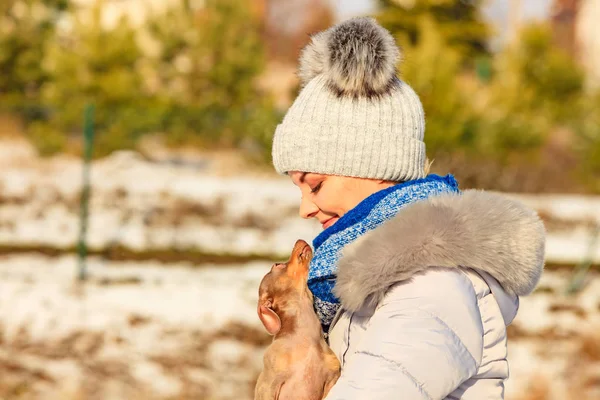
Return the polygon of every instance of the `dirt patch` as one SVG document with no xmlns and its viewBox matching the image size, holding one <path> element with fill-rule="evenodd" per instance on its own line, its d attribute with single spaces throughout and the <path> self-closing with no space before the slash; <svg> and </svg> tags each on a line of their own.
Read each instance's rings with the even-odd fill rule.
<svg viewBox="0 0 600 400">
<path fill-rule="evenodd" d="M 549 327 L 539 331 L 529 331 L 523 328 L 519 324 L 513 323 L 507 327 L 507 335 L 509 340 L 532 339 L 547 341 L 553 341 L 570 340 L 576 338 L 577 334 L 571 332 L 567 332 L 556 327 L 555 326 Z"/>
<path fill-rule="evenodd" d="M 566 263 L 562 264 L 558 263 L 547 263 L 544 265 L 544 269 L 548 271 L 564 271 L 568 272 L 573 273 L 575 267 L 579 266 L 577 265 L 579 264 L 572 264 Z M 600 271 L 600 264 L 596 263 L 592 263 L 594 264 L 591 264 L 589 270 L 594 271 Z"/>
<path fill-rule="evenodd" d="M 570 220 L 561 219 L 551 215 L 550 213 L 544 210 L 539 210 L 538 213 L 539 216 L 542 220 L 547 230 L 552 232 L 569 231 L 576 229 L 584 228 L 591 231 L 595 228 L 597 224 L 596 220 L 592 218 L 582 219 L 568 219 Z"/>
<path fill-rule="evenodd" d="M 526 394 L 518 398 L 518 400 L 550 400 L 550 386 L 548 382 L 544 378 L 538 377 L 533 377 L 532 382 L 527 390 L 525 390 Z"/>
<path fill-rule="evenodd" d="M 543 286 L 539 285 L 534 291 L 535 294 L 542 294 L 540 293 L 549 294 L 556 294 L 557 290 L 556 289 L 549 286 Z"/>
<path fill-rule="evenodd" d="M 587 335 L 582 339 L 580 348 L 579 353 L 582 358 L 588 360 L 592 362 L 600 362 L 600 335 Z"/>
<path fill-rule="evenodd" d="M 104 277 L 100 279 L 95 282 L 100 286 L 109 286 L 130 285 L 138 285 L 142 283 L 142 279 L 140 277 L 132 276 L 127 276 L 123 277 Z"/>
<path fill-rule="evenodd" d="M 587 312 L 580 306 L 576 304 L 560 303 L 553 303 L 548 308 L 549 313 L 560 313 L 562 312 L 571 313 L 583 319 L 587 318 Z"/>
<path fill-rule="evenodd" d="M 148 211 L 143 219 L 146 226 L 181 226 L 187 220 L 191 218 L 197 218 L 206 223 L 217 226 L 223 225 L 225 214 L 225 198 L 219 197 L 209 204 L 194 202 L 184 199 L 173 199 L 168 206 L 157 206 Z"/>
<path fill-rule="evenodd" d="M 165 268 L 170 264 L 184 262 L 188 262 L 195 266 L 241 264 L 253 261 L 261 261 L 274 262 L 283 260 L 286 257 L 273 254 L 243 254 L 211 253 L 193 249 L 155 249 L 143 251 L 137 251 L 121 246 L 114 246 L 103 249 L 88 249 L 86 253 L 90 256 L 100 256 L 103 260 L 114 261 L 157 261 L 165 264 Z M 0 256 L 4 255 L 27 254 L 40 254 L 49 257 L 57 257 L 69 254 L 77 254 L 77 247 L 58 248 L 50 246 L 38 245 L 14 245 L 0 244 Z M 104 284 L 109 284 L 112 282 L 104 282 Z"/>
<path fill-rule="evenodd" d="M 151 322 L 151 319 L 137 314 L 133 314 L 128 317 L 128 322 L 129 326 L 134 327 L 138 327 L 144 325 L 145 325 Z"/>
<path fill-rule="evenodd" d="M 0 399 L 58 398 L 81 399 L 136 398 L 169 400 L 174 399 L 182 400 L 218 397 L 214 390 L 219 390 L 218 386 L 228 384 L 240 399 L 251 398 L 259 371 L 253 359 L 261 356 L 262 350 L 272 339 L 265 331 L 236 322 L 231 322 L 220 328 L 209 332 L 181 329 L 167 329 L 163 334 L 166 341 L 178 343 L 178 347 L 147 357 L 146 364 L 157 365 L 160 377 L 147 379 L 167 379 L 177 387 L 177 395 L 163 395 L 149 388 L 147 384 L 137 378 L 131 352 L 125 357 L 107 357 L 102 350 L 116 342 L 107 339 L 105 332 L 75 332 L 61 339 L 50 342 L 33 341 L 24 328 L 13 341 L 0 343 Z M 208 359 L 211 346 L 216 342 L 225 339 L 244 345 L 250 352 L 232 364 L 227 364 L 228 371 L 225 375 L 214 368 L 220 364 L 218 360 Z M 51 364 L 70 361 L 79 372 L 71 378 L 60 377 L 53 373 Z M 149 318 L 132 314 L 127 322 L 134 328 L 142 328 L 153 322 Z M 67 397 L 54 397 L 48 393 L 65 393 L 67 389 L 61 387 L 66 381 L 77 382 L 77 389 Z M 128 345 L 121 340 L 120 345 Z M 35 360 L 28 363 L 22 360 Z M 4 336 L 0 329 L 0 338 Z"/>
</svg>

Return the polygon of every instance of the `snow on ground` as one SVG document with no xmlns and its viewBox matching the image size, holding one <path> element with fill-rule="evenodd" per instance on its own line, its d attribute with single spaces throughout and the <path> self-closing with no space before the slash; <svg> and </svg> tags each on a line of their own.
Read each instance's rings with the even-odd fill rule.
<svg viewBox="0 0 600 400">
<path fill-rule="evenodd" d="M 30 399 L 121 399 L 125 398 L 174 399 L 251 399 L 254 382 L 262 364 L 262 353 L 271 339 L 262 328 L 256 315 L 257 287 L 271 263 L 259 261 L 240 265 L 195 267 L 184 263 L 165 265 L 154 262 L 108 262 L 93 257 L 89 264 L 90 280 L 83 286 L 75 282 L 77 263 L 73 256 L 49 257 L 24 254 L 0 257 L 0 398 L 17 398 L 15 393 L 25 393 Z M 509 357 L 511 376 L 506 386 L 507 400 L 541 399 L 568 399 L 576 392 L 579 400 L 595 399 L 600 393 L 600 282 L 597 272 L 592 272 L 583 291 L 574 297 L 564 295 L 571 274 L 563 269 L 544 272 L 539 289 L 531 296 L 522 298 L 519 315 L 509 329 Z M 547 387 L 546 397 L 530 397 L 542 390 Z"/>
<path fill-rule="evenodd" d="M 197 329 L 223 326 L 234 314 L 243 324 L 256 325 L 256 305 L 259 281 L 271 265 L 261 261 L 238 266 L 217 266 L 205 265 L 197 269 L 186 263 L 165 266 L 158 263 L 148 262 L 140 263 L 130 262 L 119 264 L 117 268 L 94 257 L 87 261 L 91 282 L 80 289 L 73 281 L 78 271 L 75 256 L 65 256 L 49 259 L 43 256 L 24 255 L 3 257 L 0 267 L 0 317 L 5 328 L 4 334 L 7 339 L 14 339 L 22 326 L 28 326 L 31 339 L 55 339 L 74 330 L 102 330 L 108 328 L 118 328 L 126 323 L 129 315 L 158 320 L 167 325 L 176 326 L 185 325 Z M 37 315 L 41 303 L 45 312 Z M 80 295 L 80 301 L 71 301 Z"/>
<path fill-rule="evenodd" d="M 136 153 L 122 152 L 95 162 L 92 168 L 92 195 L 90 203 L 89 244 L 91 248 L 100 249 L 116 243 L 136 251 L 159 248 L 180 249 L 193 249 L 213 253 L 285 255 L 296 239 L 301 238 L 310 241 L 321 229 L 316 221 L 305 221 L 298 217 L 299 192 L 290 181 L 276 176 L 270 178 L 218 177 L 194 168 L 179 165 L 154 163 L 145 160 Z M 78 199 L 81 183 L 81 165 L 77 159 L 59 158 L 45 162 L 34 159 L 0 163 L 0 244 L 15 245 L 22 244 L 67 247 L 76 245 L 79 230 L 79 206 Z"/>
<path fill-rule="evenodd" d="M 317 221 L 306 221 L 297 216 L 301 193 L 287 178 L 275 176 L 249 176 L 243 175 L 217 176 L 209 163 L 194 163 L 152 162 L 133 152 L 119 152 L 93 163 L 92 170 L 92 188 L 88 242 L 91 249 L 103 249 L 116 245 L 137 251 L 155 249 L 194 250 L 210 253 L 223 253 L 239 255 L 260 254 L 266 256 L 285 256 L 292 244 L 300 238 L 310 242 L 320 231 Z M 79 229 L 79 207 L 78 198 L 81 185 L 81 163 L 75 158 L 61 157 L 41 161 L 23 146 L 0 144 L 0 245 L 39 245 L 62 248 L 76 246 Z M 544 219 L 548 230 L 547 262 L 576 264 L 589 259 L 600 264 L 600 238 L 591 242 L 600 224 L 600 196 L 528 195 L 506 194 L 524 202 L 537 210 Z"/>
<path fill-rule="evenodd" d="M 522 195 L 508 194 L 512 197 L 525 203 L 537 211 L 544 220 L 548 233 L 546 247 L 546 261 L 561 264 L 578 263 L 589 260 L 600 265 L 600 196 L 554 195 Z"/>
<path fill-rule="evenodd" d="M 536 290 L 532 295 L 521 298 L 520 308 L 517 317 L 509 328 L 509 347 L 508 356 L 511 376 L 506 385 L 507 399 L 574 399 L 583 400 L 600 398 L 600 274 L 594 271 L 589 274 L 582 291 L 574 295 L 566 295 L 572 272 L 566 269 L 545 271 Z"/>
<path fill-rule="evenodd" d="M 41 161 L 28 146 L 0 143 L 0 247 L 6 250 L 0 258 L 0 399 L 210 399 L 251 399 L 263 352 L 270 339 L 255 316 L 258 283 L 271 264 L 267 261 L 222 265 L 207 264 L 111 261 L 107 258 L 91 257 L 88 263 L 90 279 L 85 285 L 76 284 L 77 260 L 73 254 L 50 257 L 21 252 L 27 247 L 72 248 L 77 244 L 81 161 L 66 156 Z M 259 255 L 259 259 L 286 258 L 298 237 L 310 241 L 321 231 L 317 223 L 298 218 L 299 192 L 288 179 L 276 176 L 236 175 L 219 176 L 210 162 L 187 162 L 150 161 L 133 152 L 120 152 L 92 164 L 92 193 L 88 236 L 90 248 L 100 250 L 118 246 L 141 252 L 162 249 L 177 251 L 195 250 L 213 254 Z M 509 356 L 511 375 L 506 387 L 507 400 L 596 399 L 600 397 L 600 286 L 599 272 L 590 271 L 583 291 L 575 296 L 564 295 L 573 271 L 563 269 L 546 271 L 535 294 L 522 299 L 519 315 L 509 329 Z M 591 241 L 600 221 L 600 196 L 534 196 L 509 194 L 538 210 L 548 229 L 547 263 L 577 264 L 589 258 L 600 264 L 600 241 Z"/>
<path fill-rule="evenodd" d="M 97 258 L 91 258 L 89 265 L 90 281 L 82 286 L 75 282 L 77 263 L 73 256 L 50 258 L 42 256 L 16 255 L 1 257 L 0 262 L 0 398 L 12 398 L 10 392 L 21 391 L 36 399 L 70 399 L 66 393 L 86 398 L 113 399 L 136 398 L 168 398 L 249 399 L 262 362 L 262 351 L 270 339 L 259 323 L 256 313 L 258 283 L 270 267 L 270 263 L 258 262 L 240 265 L 194 268 L 183 263 L 167 266 L 152 262 L 110 265 Z"/>
</svg>

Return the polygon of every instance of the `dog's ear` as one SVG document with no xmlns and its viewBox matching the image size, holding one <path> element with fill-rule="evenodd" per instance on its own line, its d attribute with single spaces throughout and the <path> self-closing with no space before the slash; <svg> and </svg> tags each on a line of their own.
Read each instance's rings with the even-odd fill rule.
<svg viewBox="0 0 600 400">
<path fill-rule="evenodd" d="M 259 304 L 257 309 L 258 315 L 260 319 L 267 331 L 270 335 L 274 335 L 278 333 L 281 328 L 281 321 L 279 317 L 276 313 L 270 306 L 271 306 L 270 302 L 266 302 L 263 304 Z"/>
</svg>

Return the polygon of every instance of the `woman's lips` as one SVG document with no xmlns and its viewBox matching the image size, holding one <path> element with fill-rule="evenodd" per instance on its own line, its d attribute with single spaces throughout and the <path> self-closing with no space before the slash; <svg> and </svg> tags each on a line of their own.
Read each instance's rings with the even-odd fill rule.
<svg viewBox="0 0 600 400">
<path fill-rule="evenodd" d="M 337 217 L 333 217 L 328 220 L 327 220 L 323 223 L 322 224 L 323 229 L 326 229 L 332 225 L 334 224 L 337 219 Z"/>
</svg>

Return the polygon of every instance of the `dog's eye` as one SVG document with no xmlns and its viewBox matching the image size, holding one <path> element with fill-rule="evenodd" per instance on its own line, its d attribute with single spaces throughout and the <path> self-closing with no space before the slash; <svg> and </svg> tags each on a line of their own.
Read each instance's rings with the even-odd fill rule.
<svg viewBox="0 0 600 400">
<path fill-rule="evenodd" d="M 273 269 L 284 269 L 286 266 L 286 264 L 284 263 L 276 263 L 273 267 Z"/>
</svg>

